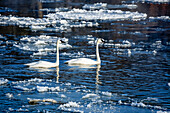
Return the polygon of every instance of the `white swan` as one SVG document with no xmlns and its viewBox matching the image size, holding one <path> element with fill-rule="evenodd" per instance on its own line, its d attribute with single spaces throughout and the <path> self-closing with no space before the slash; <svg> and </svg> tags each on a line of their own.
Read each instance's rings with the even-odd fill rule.
<svg viewBox="0 0 170 113">
<path fill-rule="evenodd" d="M 84 58 L 72 59 L 65 62 L 66 64 L 71 65 L 94 65 L 102 63 L 101 62 L 99 54 L 98 44 L 104 42 L 100 37 L 98 40 L 97 38 L 96 47 L 96 52 L 97 60 L 96 61 L 88 58 Z"/>
<path fill-rule="evenodd" d="M 24 64 L 25 65 L 26 65 L 32 68 L 48 68 L 55 67 L 59 66 L 59 44 L 62 43 L 62 42 L 63 41 L 58 39 L 57 41 L 57 45 L 56 52 L 57 50 L 56 55 L 56 62 L 54 63 L 45 61 L 41 61 L 35 62 Z"/>
</svg>

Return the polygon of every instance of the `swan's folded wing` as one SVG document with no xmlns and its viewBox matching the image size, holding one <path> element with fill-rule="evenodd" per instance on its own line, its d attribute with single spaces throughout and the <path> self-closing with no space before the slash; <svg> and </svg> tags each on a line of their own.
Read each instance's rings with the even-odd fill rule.
<svg viewBox="0 0 170 113">
<path fill-rule="evenodd" d="M 27 65 L 33 68 L 45 68 L 56 67 L 58 65 L 55 63 L 48 62 L 46 61 L 40 61 L 31 63 L 27 64 L 24 65 Z"/>
<path fill-rule="evenodd" d="M 65 62 L 66 63 L 72 65 L 93 65 L 98 64 L 98 62 L 90 59 L 88 58 L 80 58 L 76 59 L 72 59 Z"/>
<path fill-rule="evenodd" d="M 23 64 L 29 66 L 37 64 L 37 62 L 33 62 L 31 63 Z"/>
</svg>

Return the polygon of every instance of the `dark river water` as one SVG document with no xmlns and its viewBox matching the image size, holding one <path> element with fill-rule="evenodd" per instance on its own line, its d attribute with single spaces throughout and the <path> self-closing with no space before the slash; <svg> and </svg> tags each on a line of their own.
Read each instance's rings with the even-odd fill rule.
<svg viewBox="0 0 170 113">
<path fill-rule="evenodd" d="M 113 0 L 27 0 L 1 0 L 0 3 L 0 112 L 70 112 L 113 113 L 165 113 L 170 112 L 170 75 L 169 71 L 170 67 L 170 0 L 137 0 L 133 1 Z M 99 49 L 101 61 L 101 65 L 85 66 L 87 65 L 77 66 L 71 66 L 63 63 L 70 59 L 83 57 L 96 59 L 96 47 L 95 39 L 102 38 L 105 42 L 99 45 Z M 31 68 L 24 65 L 24 64 L 42 60 L 44 61 L 55 62 L 56 58 L 56 42 L 59 38 L 66 42 L 59 45 L 60 59 L 60 63 L 59 67 L 53 68 Z"/>
</svg>

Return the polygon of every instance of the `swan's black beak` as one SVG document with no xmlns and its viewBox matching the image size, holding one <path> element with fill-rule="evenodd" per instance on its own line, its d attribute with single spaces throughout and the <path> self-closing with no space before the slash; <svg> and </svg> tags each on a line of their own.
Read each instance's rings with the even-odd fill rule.
<svg viewBox="0 0 170 113">
<path fill-rule="evenodd" d="M 105 43 L 105 40 L 103 39 L 100 40 L 104 43 Z"/>
<path fill-rule="evenodd" d="M 65 41 L 61 40 L 60 39 L 61 43 L 67 43 Z"/>
</svg>

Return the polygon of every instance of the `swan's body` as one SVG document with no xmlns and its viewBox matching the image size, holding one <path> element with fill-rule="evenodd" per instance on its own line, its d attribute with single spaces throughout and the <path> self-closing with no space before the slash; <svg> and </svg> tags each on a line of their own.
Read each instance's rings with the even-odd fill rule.
<svg viewBox="0 0 170 113">
<path fill-rule="evenodd" d="M 24 64 L 32 68 L 48 68 L 55 67 L 59 66 L 59 43 L 61 43 L 61 40 L 57 40 L 57 47 L 56 58 L 56 62 L 54 63 L 46 61 L 41 61 Z"/>
<path fill-rule="evenodd" d="M 96 65 L 101 63 L 100 57 L 99 54 L 98 44 L 103 42 L 103 40 L 102 39 L 98 39 L 96 45 L 96 52 L 97 60 L 96 61 L 88 58 L 84 58 L 72 59 L 65 62 L 66 64 L 71 65 Z"/>
<path fill-rule="evenodd" d="M 36 62 L 25 64 L 26 65 L 33 68 L 48 68 L 60 66 L 56 63 L 54 63 L 46 61 L 38 61 Z"/>
</svg>

